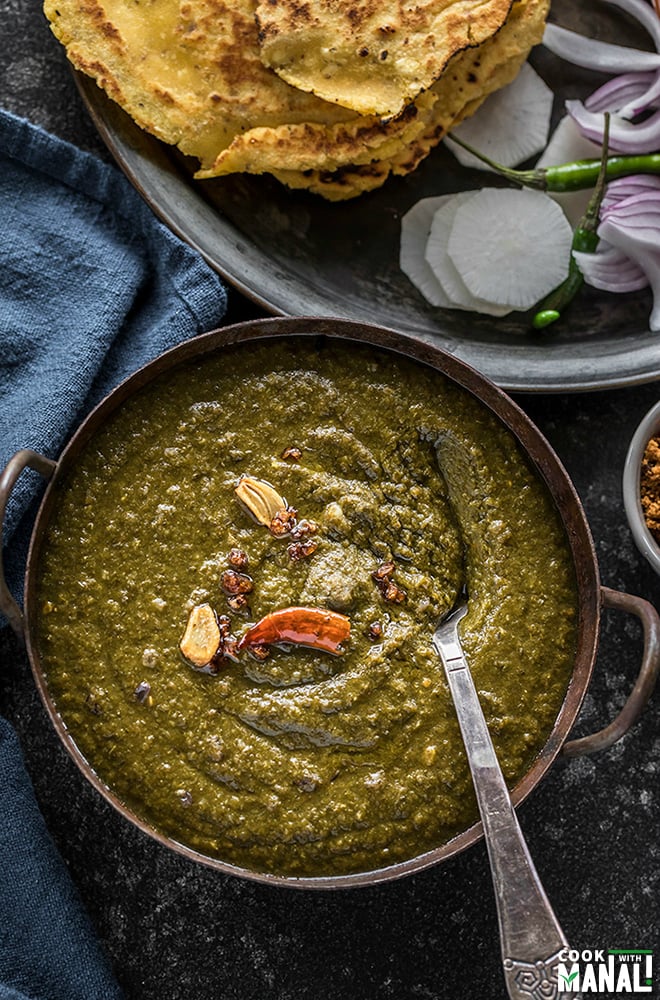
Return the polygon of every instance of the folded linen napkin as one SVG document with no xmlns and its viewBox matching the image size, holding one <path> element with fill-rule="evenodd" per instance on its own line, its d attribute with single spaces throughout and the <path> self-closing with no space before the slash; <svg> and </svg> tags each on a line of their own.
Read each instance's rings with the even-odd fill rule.
<svg viewBox="0 0 660 1000">
<path fill-rule="evenodd" d="M 198 255 L 164 228 L 118 170 L 10 114 L 0 111 L 0 216 L 3 222 L 0 281 L 0 469 L 18 448 L 28 447 L 55 458 L 72 429 L 92 406 L 133 370 L 176 343 L 220 324 L 226 312 L 226 292 L 221 280 Z M 120 995 L 65 868 L 52 843 L 38 809 L 13 729 L 0 719 L 0 1000 L 116 1000 Z M 7 576 L 18 598 L 32 513 L 29 508 L 41 486 L 39 477 L 24 472 L 11 498 L 5 522 Z"/>
</svg>

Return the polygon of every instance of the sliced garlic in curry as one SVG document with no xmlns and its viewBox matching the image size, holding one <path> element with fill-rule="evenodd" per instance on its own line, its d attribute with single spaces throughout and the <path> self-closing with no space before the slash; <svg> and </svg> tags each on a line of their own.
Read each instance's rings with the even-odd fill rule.
<svg viewBox="0 0 660 1000">
<path fill-rule="evenodd" d="M 247 476 L 241 476 L 235 488 L 235 493 L 242 506 L 261 524 L 268 527 L 277 513 L 287 509 L 286 501 L 271 484 L 266 481 L 257 479 Z"/>
<path fill-rule="evenodd" d="M 180 643 L 181 653 L 188 662 L 197 668 L 202 668 L 208 666 L 216 655 L 221 643 L 221 633 L 216 614 L 209 604 L 194 606 L 190 612 L 185 632 Z"/>
</svg>

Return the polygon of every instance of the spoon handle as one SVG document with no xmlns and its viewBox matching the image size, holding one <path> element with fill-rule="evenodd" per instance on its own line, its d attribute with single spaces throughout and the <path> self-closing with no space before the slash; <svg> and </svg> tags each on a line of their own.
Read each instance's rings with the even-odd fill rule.
<svg viewBox="0 0 660 1000">
<path fill-rule="evenodd" d="M 485 834 L 495 892 L 505 979 L 509 995 L 514 1000 L 539 996 L 554 998 L 558 991 L 558 966 L 562 952 L 568 947 L 567 941 L 544 891 L 520 828 L 495 752 L 471 674 L 456 634 L 454 643 L 443 643 L 434 636 L 434 645 L 442 659 L 465 745 Z"/>
</svg>

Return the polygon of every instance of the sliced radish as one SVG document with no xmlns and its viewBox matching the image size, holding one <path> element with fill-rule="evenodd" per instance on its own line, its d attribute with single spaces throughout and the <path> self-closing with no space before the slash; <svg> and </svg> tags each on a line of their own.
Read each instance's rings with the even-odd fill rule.
<svg viewBox="0 0 660 1000">
<path fill-rule="evenodd" d="M 450 194 L 420 199 L 401 219 L 400 266 L 402 270 L 430 304 L 438 307 L 449 308 L 452 304 L 433 272 L 425 257 L 426 247 L 434 214 L 441 206 L 452 200 L 454 196 Z"/>
<path fill-rule="evenodd" d="M 513 82 L 488 97 L 475 114 L 465 120 L 453 130 L 454 134 L 490 158 L 506 166 L 513 167 L 542 151 L 547 141 L 553 104 L 553 92 L 529 64 L 525 63 Z M 463 166 L 489 170 L 487 166 L 467 151 L 456 145 L 451 145 L 451 150 Z"/>
<path fill-rule="evenodd" d="M 502 316 L 509 312 L 510 308 L 495 304 L 469 292 L 459 274 L 447 251 L 448 244 L 457 212 L 464 205 L 471 201 L 479 192 L 468 191 L 455 194 L 442 206 L 438 209 L 434 215 L 426 249 L 426 259 L 432 271 L 441 285 L 453 308 L 479 312 L 495 316 Z"/>
<path fill-rule="evenodd" d="M 602 147 L 584 137 L 573 120 L 569 115 L 565 115 L 560 120 L 549 140 L 548 144 L 537 162 L 537 166 L 557 165 L 587 158 L 600 158 Z"/>
<path fill-rule="evenodd" d="M 561 208 L 544 193 L 530 190 L 487 188 L 478 192 L 457 209 L 447 247 L 448 254 L 469 292 L 476 297 L 512 309 L 526 310 L 541 300 L 567 277 L 572 241 L 572 229 Z"/>
<path fill-rule="evenodd" d="M 567 115 L 561 119 L 552 135 L 546 148 L 537 162 L 537 168 L 569 163 L 583 159 L 601 158 L 602 148 L 584 137 L 571 117 Z M 561 206 L 572 225 L 577 226 L 583 216 L 590 198 L 592 188 L 580 191 L 552 193 L 548 192 L 549 196 Z"/>
</svg>

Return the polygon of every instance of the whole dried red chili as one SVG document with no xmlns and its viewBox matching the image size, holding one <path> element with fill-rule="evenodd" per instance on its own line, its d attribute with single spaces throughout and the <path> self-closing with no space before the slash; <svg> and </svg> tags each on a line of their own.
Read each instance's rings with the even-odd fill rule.
<svg viewBox="0 0 660 1000">
<path fill-rule="evenodd" d="M 302 607 L 290 607 L 272 612 L 250 627 L 239 640 L 238 649 L 282 643 L 298 644 L 338 655 L 343 653 L 342 643 L 346 642 L 350 635 L 350 620 L 345 616 L 335 612 L 323 609 Z"/>
</svg>

